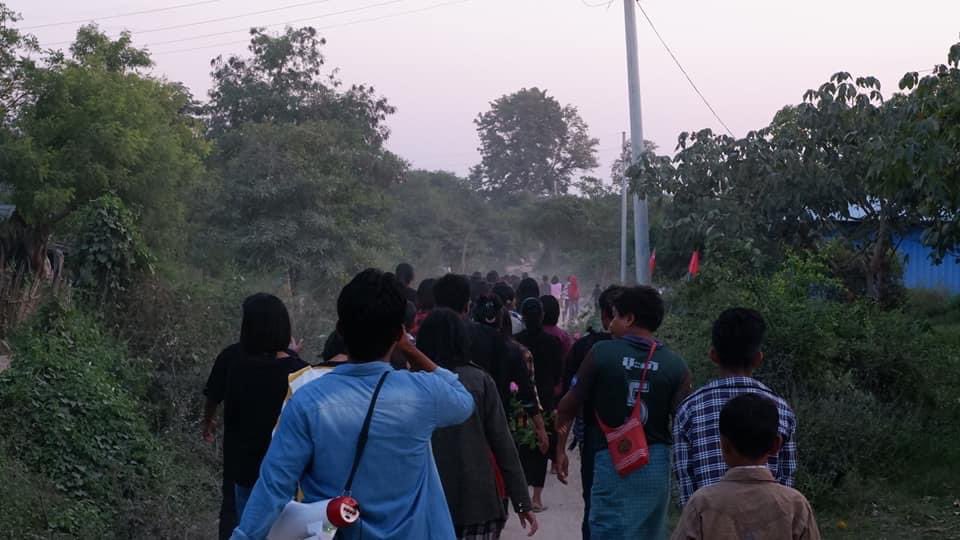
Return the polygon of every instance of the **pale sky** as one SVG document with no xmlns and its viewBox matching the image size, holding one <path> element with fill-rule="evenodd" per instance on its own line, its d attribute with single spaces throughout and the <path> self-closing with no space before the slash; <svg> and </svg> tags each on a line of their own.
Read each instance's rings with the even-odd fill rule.
<svg viewBox="0 0 960 540">
<path fill-rule="evenodd" d="M 472 121 L 493 99 L 524 87 L 543 87 L 563 103 L 575 104 L 600 144 L 600 167 L 594 174 L 606 178 L 618 151 L 621 131 L 629 129 L 622 0 L 615 0 L 610 7 L 587 7 L 602 0 L 274 0 L 209 0 L 198 5 L 157 13 L 104 20 L 99 24 L 112 35 L 124 28 L 132 30 L 136 44 L 155 52 L 156 73 L 186 84 L 202 99 L 210 87 L 209 62 L 215 55 L 245 52 L 245 28 L 259 25 L 281 30 L 284 22 L 304 19 L 293 26 L 314 25 L 327 40 L 327 65 L 338 67 L 345 83 L 370 83 L 399 110 L 388 120 L 393 132 L 389 147 L 417 167 L 450 170 L 464 175 L 478 159 L 478 140 Z M 904 73 L 945 62 L 948 47 L 960 39 L 960 0 L 645 0 L 643 6 L 696 83 L 737 136 L 766 125 L 781 106 L 799 102 L 805 89 L 818 86 L 836 71 L 879 76 L 888 95 Z M 638 11 L 644 136 L 672 153 L 679 132 L 720 127 L 687 83 Z M 24 15 L 21 28 L 196 3 L 201 0 L 6 0 L 8 7 Z M 71 40 L 79 24 L 30 29 L 44 45 Z M 298 7 L 216 22 L 205 21 L 293 5 Z"/>
</svg>

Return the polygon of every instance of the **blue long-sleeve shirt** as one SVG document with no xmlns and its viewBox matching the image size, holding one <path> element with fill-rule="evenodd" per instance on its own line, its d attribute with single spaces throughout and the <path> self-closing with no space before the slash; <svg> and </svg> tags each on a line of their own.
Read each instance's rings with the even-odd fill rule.
<svg viewBox="0 0 960 540">
<path fill-rule="evenodd" d="M 452 539 L 456 536 L 430 446 L 431 436 L 435 429 L 459 424 L 467 420 L 474 411 L 474 398 L 450 371 L 440 368 L 432 373 L 394 371 L 387 379 L 380 393 L 370 427 L 369 439 L 353 484 L 352 495 L 361 506 L 361 522 L 343 531 L 344 539 Z M 291 500 L 299 481 L 306 503 L 340 496 L 353 462 L 357 441 L 374 387 L 382 373 L 392 369 L 386 361 L 361 364 L 345 364 L 296 392 L 281 415 L 279 425 L 262 465 L 260 473 L 233 540 L 264 539 L 287 502 Z"/>
</svg>

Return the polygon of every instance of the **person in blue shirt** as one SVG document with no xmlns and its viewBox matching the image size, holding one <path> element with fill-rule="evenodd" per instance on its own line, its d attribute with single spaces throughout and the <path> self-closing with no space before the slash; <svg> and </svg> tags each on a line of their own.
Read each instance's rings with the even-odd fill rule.
<svg viewBox="0 0 960 540">
<path fill-rule="evenodd" d="M 306 504 L 342 495 L 354 458 L 358 438 L 375 387 L 384 372 L 391 371 L 380 392 L 369 429 L 369 438 L 350 493 L 360 504 L 360 522 L 340 531 L 338 538 L 371 540 L 386 539 L 448 540 L 456 537 L 451 517 L 430 446 L 433 430 L 463 423 L 474 413 L 474 399 L 452 372 L 439 368 L 411 344 L 402 326 L 407 303 L 396 277 L 370 268 L 357 275 L 341 292 L 337 303 L 338 321 L 337 328 L 345 343 L 350 361 L 296 392 L 284 410 L 262 466 L 260 475 L 232 539 L 264 539 L 275 521 L 300 485 Z M 396 348 L 407 357 L 413 371 L 393 371 L 387 360 Z"/>
</svg>

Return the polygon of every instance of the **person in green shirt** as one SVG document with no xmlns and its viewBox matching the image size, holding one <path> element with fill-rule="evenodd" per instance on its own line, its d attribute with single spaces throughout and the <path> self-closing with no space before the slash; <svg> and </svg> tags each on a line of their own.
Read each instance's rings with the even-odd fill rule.
<svg viewBox="0 0 960 540">
<path fill-rule="evenodd" d="M 667 511 L 670 497 L 671 421 L 677 406 L 691 391 L 691 376 L 684 359 L 653 337 L 664 317 L 664 306 L 660 294 L 650 286 L 624 287 L 613 300 L 614 316 L 609 328 L 615 339 L 596 343 L 578 371 L 570 389 L 558 406 L 559 441 L 557 447 L 558 478 L 564 482 L 568 473 L 568 462 L 565 450 L 570 423 L 582 408 L 585 423 L 584 452 L 593 452 L 595 465 L 589 520 L 590 537 L 607 540 L 632 539 L 661 539 L 667 536 Z M 621 426 L 632 412 L 637 399 L 641 399 L 640 414 L 649 447 L 649 464 L 625 477 L 620 477 L 614 468 L 598 418 L 611 429 Z M 647 361 L 651 347 L 655 347 L 653 356 Z M 645 366 L 647 370 L 645 381 L 643 375 Z"/>
</svg>

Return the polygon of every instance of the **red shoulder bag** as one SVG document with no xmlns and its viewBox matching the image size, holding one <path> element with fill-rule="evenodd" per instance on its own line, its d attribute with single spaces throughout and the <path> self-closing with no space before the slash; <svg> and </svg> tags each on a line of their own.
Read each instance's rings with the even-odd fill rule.
<svg viewBox="0 0 960 540">
<path fill-rule="evenodd" d="M 631 473 L 644 467 L 649 463 L 649 451 L 641 415 L 642 394 L 650 364 L 656 349 L 656 342 L 651 342 L 650 351 L 644 366 L 632 413 L 622 425 L 616 428 L 610 428 L 600 419 L 599 415 L 595 412 L 596 419 L 605 436 L 613 465 L 618 474 L 622 477 L 626 477 Z"/>
</svg>

